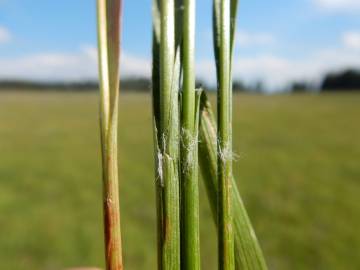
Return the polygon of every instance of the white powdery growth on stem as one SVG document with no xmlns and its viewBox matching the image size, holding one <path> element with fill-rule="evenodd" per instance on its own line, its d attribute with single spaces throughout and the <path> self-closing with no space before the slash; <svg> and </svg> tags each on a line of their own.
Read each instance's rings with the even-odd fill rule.
<svg viewBox="0 0 360 270">
<path fill-rule="evenodd" d="M 190 131 L 182 127 L 181 132 L 181 145 L 186 152 L 188 153 L 187 159 L 183 161 L 182 168 L 182 172 L 185 173 L 192 169 L 195 166 L 197 166 L 197 154 L 196 156 L 197 146 L 199 142 L 198 139 L 198 134 Z"/>
</svg>

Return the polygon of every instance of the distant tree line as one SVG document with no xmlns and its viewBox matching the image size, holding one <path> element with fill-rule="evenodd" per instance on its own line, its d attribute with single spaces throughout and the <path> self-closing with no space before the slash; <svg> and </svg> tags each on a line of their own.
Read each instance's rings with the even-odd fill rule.
<svg viewBox="0 0 360 270">
<path fill-rule="evenodd" d="M 325 75 L 319 87 L 317 87 L 310 83 L 305 81 L 299 81 L 293 82 L 290 88 L 291 92 L 302 92 L 315 90 L 317 89 L 323 92 L 347 91 L 360 91 L 360 70 L 350 69 L 341 71 L 329 73 Z"/>
<path fill-rule="evenodd" d="M 326 76 L 322 84 L 321 89 L 324 91 L 337 91 L 341 90 L 354 91 L 360 91 L 360 70 L 353 70 L 349 69 L 341 72 L 335 73 L 331 73 Z"/>
<path fill-rule="evenodd" d="M 42 91 L 46 90 L 51 91 L 94 91 L 98 90 L 99 86 L 98 82 L 89 80 L 90 81 L 70 82 L 40 82 L 36 81 L 14 80 L 0 80 L 0 90 L 17 90 L 21 91 L 26 90 L 37 90 Z M 125 78 L 120 81 L 121 90 L 128 91 L 144 92 L 150 90 L 151 83 L 149 79 L 145 78 Z"/>
<path fill-rule="evenodd" d="M 94 90 L 98 88 L 98 83 L 93 81 L 71 82 L 40 82 L 36 81 L 14 80 L 4 80 L 0 82 L 0 90 L 17 90 L 21 91 L 26 90 L 42 91 L 46 90 L 53 91 L 83 91 Z"/>
<path fill-rule="evenodd" d="M 342 71 L 326 74 L 320 85 L 315 85 L 306 81 L 294 81 L 287 90 L 296 93 L 319 90 L 324 92 L 339 91 L 360 91 L 360 70 L 350 69 Z M 98 89 L 98 81 L 66 82 L 43 82 L 19 80 L 0 80 L 0 90 L 32 90 L 67 91 L 94 91 Z M 143 77 L 137 77 L 133 78 L 129 77 L 120 80 L 121 91 L 144 92 L 150 91 L 151 87 L 151 83 L 150 79 Z M 266 87 L 261 81 L 258 81 L 249 85 L 240 80 L 234 80 L 233 85 L 234 92 L 239 92 L 260 93 L 265 91 Z M 215 86 L 208 85 L 205 81 L 198 80 L 196 83 L 196 87 L 208 90 L 215 90 Z"/>
</svg>

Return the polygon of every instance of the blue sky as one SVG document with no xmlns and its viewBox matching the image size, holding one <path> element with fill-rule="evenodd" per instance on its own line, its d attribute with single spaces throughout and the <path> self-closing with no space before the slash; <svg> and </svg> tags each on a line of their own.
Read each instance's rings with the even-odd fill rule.
<svg viewBox="0 0 360 270">
<path fill-rule="evenodd" d="M 282 87 L 292 80 L 304 79 L 317 82 L 322 74 L 328 71 L 349 67 L 360 67 L 360 0 L 241 0 L 239 12 L 234 64 L 234 77 L 242 79 L 249 83 L 260 80 L 273 88 Z M 96 31 L 95 0 L 64 0 L 60 1 L 38 0 L 0 0 L 0 78 L 18 78 L 48 80 L 71 80 L 92 79 L 97 77 L 96 58 Z M 132 75 L 147 76 L 150 72 L 151 54 L 151 0 L 139 0 L 135 1 L 125 0 L 124 7 L 123 34 L 122 74 L 126 76 Z M 214 69 L 212 47 L 211 20 L 211 0 L 197 0 L 197 76 L 214 83 Z"/>
</svg>

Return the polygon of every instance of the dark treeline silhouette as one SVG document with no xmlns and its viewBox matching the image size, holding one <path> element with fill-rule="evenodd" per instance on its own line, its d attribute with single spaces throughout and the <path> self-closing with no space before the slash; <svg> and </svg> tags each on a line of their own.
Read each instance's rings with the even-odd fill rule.
<svg viewBox="0 0 360 270">
<path fill-rule="evenodd" d="M 77 91 L 94 91 L 98 90 L 98 81 L 65 82 L 41 82 L 37 81 L 15 80 L 0 80 L 0 90 L 15 90 L 24 91 L 28 90 L 37 91 L 70 91 L 68 92 Z M 151 81 L 147 78 L 125 78 L 120 80 L 120 85 L 121 91 L 144 92 L 150 91 L 151 87 Z M 263 86 L 261 82 L 257 82 L 253 85 L 246 85 L 240 80 L 234 80 L 233 84 L 233 88 L 235 92 L 263 92 Z M 207 84 L 205 81 L 197 79 L 196 84 L 196 88 L 200 88 L 205 89 L 211 91 L 215 91 L 217 87 Z"/>
<path fill-rule="evenodd" d="M 319 90 L 323 92 L 338 91 L 360 91 L 360 70 L 349 69 L 337 72 L 332 72 L 325 75 L 319 87 L 309 82 L 305 81 L 296 81 L 291 84 L 289 88 L 290 91 L 295 93 L 315 91 L 315 90 Z"/>
<path fill-rule="evenodd" d="M 98 83 L 93 81 L 73 82 L 39 82 L 35 81 L 13 80 L 4 80 L 0 82 L 0 90 L 17 90 L 21 91 L 26 90 L 45 91 L 49 90 L 50 91 L 83 91 L 94 90 L 98 89 Z"/>
<path fill-rule="evenodd" d="M 99 86 L 97 81 L 93 81 L 67 82 L 40 82 L 36 81 L 14 80 L 0 80 L 0 90 L 14 90 L 25 91 L 27 90 L 44 91 L 94 91 L 98 90 Z M 144 92 L 150 90 L 151 83 L 149 79 L 145 78 L 125 78 L 120 81 L 121 90 L 128 91 Z"/>
<path fill-rule="evenodd" d="M 321 86 L 322 91 L 339 91 L 343 90 L 352 91 L 360 91 L 360 70 L 354 70 L 351 69 L 347 70 L 335 73 L 331 73 L 325 76 L 324 80 Z"/>
<path fill-rule="evenodd" d="M 251 85 L 245 84 L 242 80 L 236 79 L 233 82 L 233 91 L 236 92 L 241 92 L 256 93 L 260 93 L 264 91 L 263 83 L 260 81 L 258 81 Z M 201 80 L 198 79 L 196 82 L 196 88 L 201 88 L 210 91 L 216 91 L 216 87 L 208 84 L 205 81 Z"/>
<path fill-rule="evenodd" d="M 312 85 L 308 82 L 304 81 L 296 81 L 292 83 L 289 90 L 294 93 L 300 93 L 313 91 L 318 87 L 316 87 Z"/>
<path fill-rule="evenodd" d="M 233 83 L 233 91 L 236 92 L 242 92 L 249 91 L 248 87 L 241 81 L 239 80 L 234 80 Z"/>
<path fill-rule="evenodd" d="M 261 81 L 257 81 L 252 84 L 247 84 L 240 80 L 237 79 L 233 81 L 233 90 L 235 93 L 240 92 L 255 93 L 253 94 L 266 92 L 265 89 L 266 89 L 263 82 Z"/>
<path fill-rule="evenodd" d="M 360 91 L 360 70 L 349 69 L 335 73 L 330 73 L 324 76 L 324 78 L 320 86 L 306 81 L 296 81 L 290 84 L 288 88 L 283 90 L 296 93 L 316 91 L 320 90 L 325 92 L 330 91 Z M 20 80 L 0 80 L 0 90 L 17 90 L 24 91 L 28 90 L 41 91 L 92 91 L 98 90 L 98 81 L 66 82 L 44 82 Z M 149 92 L 151 88 L 151 83 L 150 79 L 143 77 L 129 77 L 121 79 L 120 84 L 121 91 L 144 92 Z M 266 86 L 260 81 L 255 82 L 252 84 L 247 84 L 238 79 L 234 79 L 233 86 L 234 93 L 235 92 L 261 93 L 266 92 Z M 216 86 L 212 86 L 201 80 L 196 80 L 196 87 L 212 91 L 216 90 Z"/>
</svg>

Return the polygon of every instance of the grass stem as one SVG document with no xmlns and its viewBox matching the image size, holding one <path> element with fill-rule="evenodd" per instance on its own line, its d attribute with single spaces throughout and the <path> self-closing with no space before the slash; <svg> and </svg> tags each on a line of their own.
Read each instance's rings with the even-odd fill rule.
<svg viewBox="0 0 360 270">
<path fill-rule="evenodd" d="M 218 237 L 219 270 L 234 270 L 234 240 L 232 224 L 232 189 L 231 185 L 232 165 L 232 99 L 231 76 L 231 61 L 230 11 L 230 0 L 222 0 L 219 2 L 215 1 L 217 7 L 220 20 L 217 22 L 219 31 L 218 36 L 219 43 L 218 64 L 218 148 L 217 146 L 218 161 Z"/>
<path fill-rule="evenodd" d="M 182 269 L 187 269 L 200 270 L 200 250 L 199 227 L 199 202 L 198 179 L 198 157 L 197 144 L 198 140 L 196 116 L 195 69 L 195 0 L 184 0 L 183 4 L 184 10 L 182 33 L 183 31 L 182 44 L 183 83 L 181 114 L 181 136 L 182 140 L 181 145 L 181 215 L 182 215 L 181 222 L 182 255 L 181 259 Z"/>
<path fill-rule="evenodd" d="M 233 218 L 235 249 L 235 266 L 237 270 L 267 270 L 266 263 L 255 233 L 236 185 L 236 181 L 232 175 L 231 179 L 232 183 L 232 199 L 234 216 Z M 201 97 L 200 114 L 199 141 L 199 161 L 203 179 L 214 218 L 215 222 L 217 222 L 217 191 L 218 187 L 217 180 L 217 129 L 214 115 L 213 114 L 210 103 L 207 99 L 204 92 Z"/>
<path fill-rule="evenodd" d="M 160 0 L 160 19 L 158 20 L 160 24 L 160 51 L 158 56 L 160 57 L 159 74 L 159 112 L 157 132 L 159 132 L 158 141 L 159 150 L 158 157 L 159 180 L 161 187 L 160 193 L 158 196 L 161 201 L 159 206 L 161 223 L 158 231 L 161 235 L 160 259 L 159 268 L 165 270 L 175 270 L 180 269 L 180 197 L 179 174 L 179 150 L 180 146 L 179 139 L 180 138 L 179 129 L 178 79 L 180 76 L 180 56 L 175 49 L 175 4 L 174 0 Z"/>
<path fill-rule="evenodd" d="M 102 157 L 103 181 L 103 197 L 104 219 L 105 245 L 105 256 L 107 270 L 118 270 L 123 269 L 121 240 L 120 221 L 120 212 L 118 186 L 118 157 L 117 146 L 118 112 L 119 80 L 120 31 L 120 18 L 122 1 L 118 0 L 97 0 L 98 33 L 99 62 L 100 84 L 100 121 L 101 135 Z"/>
</svg>

